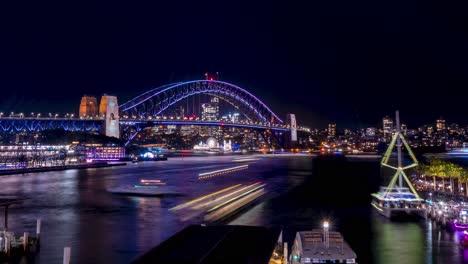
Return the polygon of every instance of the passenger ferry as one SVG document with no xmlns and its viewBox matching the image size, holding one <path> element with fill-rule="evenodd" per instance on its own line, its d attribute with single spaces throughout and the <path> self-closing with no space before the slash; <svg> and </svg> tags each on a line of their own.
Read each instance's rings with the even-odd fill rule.
<svg viewBox="0 0 468 264">
<path fill-rule="evenodd" d="M 297 232 L 292 248 L 289 263 L 293 264 L 308 263 L 356 263 L 357 256 L 339 232 L 330 231 L 328 230 L 329 226 L 328 222 L 324 222 L 324 229 L 316 229 L 308 231 L 303 231 Z"/>
<path fill-rule="evenodd" d="M 372 206 L 382 215 L 388 218 L 395 218 L 409 216 L 422 216 L 424 219 L 426 216 L 426 206 L 423 199 L 411 192 L 409 188 L 403 187 L 395 187 L 390 189 L 386 187 L 381 187 L 380 192 L 372 194 Z"/>
<path fill-rule="evenodd" d="M 388 148 L 382 159 L 381 165 L 395 170 L 395 174 L 387 187 L 381 187 L 379 192 L 372 194 L 372 206 L 382 215 L 389 218 L 412 216 L 419 216 L 425 218 L 427 217 L 426 205 L 424 203 L 424 199 L 421 198 L 410 182 L 404 171 L 407 169 L 418 166 L 418 162 L 409 145 L 401 132 L 400 128 L 399 112 L 396 110 L 396 131 Z M 403 165 L 402 150 L 402 145 L 404 145 L 412 161 L 412 163 L 408 165 Z M 398 163 L 396 167 L 391 165 L 389 161 L 392 155 L 392 151 L 395 146 L 397 147 L 397 155 Z M 407 187 L 403 187 L 403 179 L 406 183 Z"/>
<path fill-rule="evenodd" d="M 115 194 L 127 195 L 136 196 L 155 196 L 176 195 L 180 194 L 171 186 L 167 186 L 166 183 L 160 180 L 150 179 L 141 179 L 139 183 L 121 186 L 118 186 L 113 188 L 109 188 L 108 191 Z"/>
</svg>

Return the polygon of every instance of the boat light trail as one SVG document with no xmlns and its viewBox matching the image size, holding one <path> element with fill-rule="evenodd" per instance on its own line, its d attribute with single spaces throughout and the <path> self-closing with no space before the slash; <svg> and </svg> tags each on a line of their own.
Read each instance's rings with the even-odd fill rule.
<svg viewBox="0 0 468 264">
<path fill-rule="evenodd" d="M 266 185 L 264 184 L 258 186 L 253 189 L 243 193 L 224 202 L 214 207 L 207 211 L 207 213 L 209 213 L 228 204 L 240 198 L 256 191 L 263 188 Z"/>
<path fill-rule="evenodd" d="M 230 173 L 241 170 L 244 170 L 248 168 L 248 165 L 240 165 L 242 166 L 238 166 L 224 169 L 208 172 L 199 174 L 198 177 L 198 179 L 206 179 L 217 176 L 225 174 Z"/>
<path fill-rule="evenodd" d="M 193 207 L 193 209 L 200 209 L 218 201 L 233 195 L 237 193 L 245 190 L 261 183 L 262 182 L 256 182 L 256 183 L 249 185 L 233 192 L 231 192 L 215 199 L 216 200 L 209 201 L 198 205 Z"/>
<path fill-rule="evenodd" d="M 243 184 L 238 184 L 221 190 L 216 192 L 212 193 L 206 195 L 190 201 L 174 207 L 169 209 L 170 211 L 182 209 L 192 204 L 203 200 L 213 196 L 230 190 L 238 187 L 242 185 Z"/>
<path fill-rule="evenodd" d="M 236 162 L 241 162 L 256 161 L 260 159 L 257 158 L 240 158 L 238 159 L 234 159 L 231 161 Z"/>
</svg>

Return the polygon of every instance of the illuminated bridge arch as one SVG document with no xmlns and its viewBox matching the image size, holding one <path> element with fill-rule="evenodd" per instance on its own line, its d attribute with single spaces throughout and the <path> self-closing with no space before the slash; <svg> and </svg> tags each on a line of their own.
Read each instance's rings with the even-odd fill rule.
<svg viewBox="0 0 468 264">
<path fill-rule="evenodd" d="M 236 108 L 246 116 L 250 120 L 273 124 L 281 124 L 283 121 L 264 103 L 258 98 L 246 90 L 238 86 L 226 82 L 211 80 L 194 80 L 196 81 L 181 82 L 169 84 L 150 90 L 119 106 L 121 116 L 151 117 L 155 117 L 162 114 L 168 108 L 186 98 L 199 94 L 206 94 L 215 96 L 227 102 Z"/>
</svg>

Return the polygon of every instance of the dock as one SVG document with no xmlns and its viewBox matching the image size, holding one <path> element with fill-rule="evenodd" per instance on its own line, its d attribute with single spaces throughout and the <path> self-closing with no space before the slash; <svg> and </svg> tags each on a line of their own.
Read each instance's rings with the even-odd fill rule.
<svg viewBox="0 0 468 264">
<path fill-rule="evenodd" d="M 10 206 L 21 204 L 30 198 L 15 197 L 13 196 L 4 196 L 0 198 L 0 206 L 4 207 L 4 223 L 3 230 L 0 234 L 0 262 L 5 262 L 21 258 L 22 257 L 29 257 L 35 253 L 39 252 L 40 247 L 41 219 L 36 219 L 36 236 L 32 237 L 28 232 L 24 232 L 22 236 L 17 236 L 14 232 L 9 231 L 8 226 L 8 211 Z"/>
</svg>

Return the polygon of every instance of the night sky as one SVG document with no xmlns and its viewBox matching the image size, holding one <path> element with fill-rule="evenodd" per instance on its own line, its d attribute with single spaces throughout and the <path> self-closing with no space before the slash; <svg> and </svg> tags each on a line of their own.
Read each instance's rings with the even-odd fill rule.
<svg viewBox="0 0 468 264">
<path fill-rule="evenodd" d="M 154 1 L 150 4 L 131 5 L 117 2 L 85 4 L 78 2 L 63 1 L 48 5 L 37 4 L 2 7 L 0 13 L 0 111 L 77 112 L 80 99 L 83 94 L 99 95 L 106 93 L 117 95 L 121 103 L 149 89 L 169 82 L 202 78 L 205 71 L 219 71 L 222 80 L 234 83 L 250 91 L 262 99 L 282 118 L 287 112 L 296 113 L 299 123 L 312 127 L 323 127 L 330 121 L 336 121 L 339 129 L 345 127 L 357 128 L 381 125 L 381 117 L 400 109 L 403 122 L 413 127 L 432 121 L 441 115 L 450 123 L 467 124 L 468 80 L 468 23 L 467 6 L 458 6 L 446 1 L 439 3 L 428 1 L 348 1 Z"/>
</svg>

